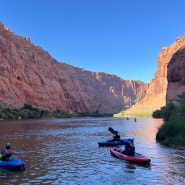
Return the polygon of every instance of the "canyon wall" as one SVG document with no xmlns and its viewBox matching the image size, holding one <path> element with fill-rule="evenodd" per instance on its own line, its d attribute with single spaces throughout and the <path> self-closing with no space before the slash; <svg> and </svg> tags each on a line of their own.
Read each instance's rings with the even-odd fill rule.
<svg viewBox="0 0 185 185">
<path fill-rule="evenodd" d="M 176 41 L 173 45 L 175 49 L 175 51 L 171 58 L 171 59 L 167 67 L 167 77 L 168 83 L 167 94 L 166 99 L 167 103 L 174 102 L 172 103 L 176 103 L 177 95 L 179 95 L 183 93 L 181 92 L 185 92 L 185 35 L 176 39 Z"/>
<path fill-rule="evenodd" d="M 149 87 L 143 100 L 129 109 L 125 111 L 125 116 L 134 114 L 135 115 L 140 114 L 151 115 L 155 110 L 159 109 L 164 106 L 170 102 L 174 102 L 177 95 L 182 93 L 185 89 L 185 36 L 180 36 L 182 37 L 177 38 L 175 42 L 171 45 L 168 47 L 164 47 L 160 53 L 158 57 L 158 62 L 157 71 L 154 77 L 155 78 L 150 81 Z"/>
<path fill-rule="evenodd" d="M 42 48 L 31 43 L 30 39 L 26 37 L 18 36 L 12 32 L 0 22 L 0 107 L 2 108 L 7 107 L 18 108 L 22 107 L 25 103 L 40 108 L 54 110 L 58 109 L 63 111 L 72 112 L 94 112 L 114 114 L 131 106 L 139 102 L 144 98 L 148 85 L 140 81 L 130 81 L 124 80 L 114 75 L 87 71 L 81 68 L 74 67 L 65 63 L 59 62 L 53 58 L 50 54 L 42 49 Z"/>
</svg>

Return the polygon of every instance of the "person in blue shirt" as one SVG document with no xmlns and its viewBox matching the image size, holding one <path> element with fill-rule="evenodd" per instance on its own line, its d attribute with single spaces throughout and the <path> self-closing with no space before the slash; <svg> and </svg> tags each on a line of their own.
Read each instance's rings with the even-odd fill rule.
<svg viewBox="0 0 185 185">
<path fill-rule="evenodd" d="M 123 154 L 131 156 L 134 155 L 135 151 L 134 139 L 127 139 L 123 141 L 123 145 L 125 145 L 125 148 L 122 152 Z"/>
</svg>

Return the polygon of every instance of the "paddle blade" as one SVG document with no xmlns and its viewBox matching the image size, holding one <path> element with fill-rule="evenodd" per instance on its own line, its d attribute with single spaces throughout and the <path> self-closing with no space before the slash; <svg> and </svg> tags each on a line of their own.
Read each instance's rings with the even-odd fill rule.
<svg viewBox="0 0 185 185">
<path fill-rule="evenodd" d="M 108 130 L 113 134 L 115 134 L 115 130 L 111 127 L 109 127 Z"/>
</svg>

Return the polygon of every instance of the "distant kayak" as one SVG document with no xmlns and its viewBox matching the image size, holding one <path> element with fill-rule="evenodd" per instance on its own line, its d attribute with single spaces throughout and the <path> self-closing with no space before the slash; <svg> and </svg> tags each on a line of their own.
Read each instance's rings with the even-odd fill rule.
<svg viewBox="0 0 185 185">
<path fill-rule="evenodd" d="M 100 142 L 98 142 L 98 145 L 101 146 L 114 146 L 123 145 L 123 143 L 124 139 L 120 140 L 112 141 L 111 140 Z"/>
<path fill-rule="evenodd" d="M 0 159 L 0 166 L 1 168 L 12 169 L 24 169 L 25 165 L 25 162 L 20 159 L 16 158 L 13 158 L 7 161 Z"/>
<path fill-rule="evenodd" d="M 143 154 L 136 153 L 132 156 L 129 156 L 122 153 L 123 150 L 119 148 L 110 148 L 110 154 L 115 157 L 131 162 L 136 163 L 145 164 L 149 164 L 151 161 L 152 160 L 148 158 L 142 155 Z"/>
</svg>

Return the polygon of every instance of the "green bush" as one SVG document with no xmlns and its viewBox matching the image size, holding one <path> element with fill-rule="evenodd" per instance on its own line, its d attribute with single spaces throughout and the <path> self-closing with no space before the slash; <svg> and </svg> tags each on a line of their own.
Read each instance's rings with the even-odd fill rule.
<svg viewBox="0 0 185 185">
<path fill-rule="evenodd" d="M 175 105 L 171 103 L 170 104 L 166 106 L 161 108 L 160 110 L 156 110 L 153 114 L 152 116 L 155 118 L 163 118 L 164 122 L 164 124 L 159 128 L 156 136 L 156 140 L 166 145 L 176 145 L 185 146 L 185 93 L 180 94 L 182 95 L 178 95 L 177 101 L 178 103 L 179 104 Z"/>
<path fill-rule="evenodd" d="M 156 136 L 156 140 L 161 142 L 162 143 L 166 145 L 185 145 L 185 118 L 183 117 L 174 116 L 173 118 L 172 118 L 167 122 L 162 125 L 158 130 L 158 132 Z"/>
<path fill-rule="evenodd" d="M 113 116 L 109 114 L 100 114 L 98 110 L 95 111 L 91 113 L 87 112 L 83 113 L 76 113 L 70 114 L 69 112 L 58 110 L 43 110 L 33 106 L 29 104 L 24 104 L 24 106 L 19 109 L 12 108 L 14 109 L 8 108 L 0 108 L 0 119 L 18 119 L 18 117 L 21 117 L 23 119 L 32 119 L 49 118 L 62 118 L 79 117 L 84 117 L 88 116 L 95 117 L 102 117 Z"/>
<path fill-rule="evenodd" d="M 152 115 L 153 118 L 163 118 L 164 121 L 168 121 L 172 116 L 176 114 L 177 108 L 173 103 L 171 103 L 166 106 L 160 108 L 162 109 L 154 111 Z"/>
</svg>

